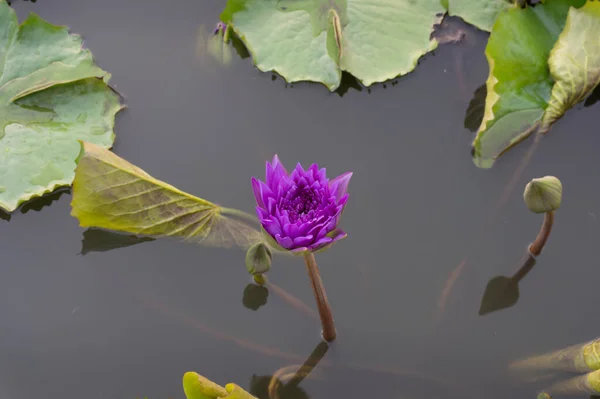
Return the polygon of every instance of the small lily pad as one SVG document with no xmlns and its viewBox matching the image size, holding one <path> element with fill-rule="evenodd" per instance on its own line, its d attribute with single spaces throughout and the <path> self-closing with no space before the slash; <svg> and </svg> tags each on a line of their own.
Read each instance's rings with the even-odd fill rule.
<svg viewBox="0 0 600 399">
<path fill-rule="evenodd" d="M 74 177 L 75 161 L 80 151 L 79 138 L 107 148 L 111 147 L 114 139 L 113 127 L 115 114 L 122 108 L 119 96 L 107 86 L 109 74 L 96 66 L 89 50 L 83 49 L 81 37 L 69 34 L 66 27 L 54 26 L 33 13 L 19 26 L 16 14 L 4 0 L 0 0 L 0 179 L 2 187 L 0 191 L 0 207 L 10 212 L 14 210 L 25 201 L 52 191 L 57 187 L 70 185 Z"/>
</svg>

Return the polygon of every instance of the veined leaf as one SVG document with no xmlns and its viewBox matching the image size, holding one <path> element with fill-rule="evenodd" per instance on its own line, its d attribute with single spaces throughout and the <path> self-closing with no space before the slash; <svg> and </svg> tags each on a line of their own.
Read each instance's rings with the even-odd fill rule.
<svg viewBox="0 0 600 399">
<path fill-rule="evenodd" d="M 525 138 L 538 128 L 551 97 L 553 82 L 548 65 L 548 57 L 564 26 L 570 6 L 581 7 L 586 0 L 548 0 L 534 7 L 520 8 L 511 8 L 500 14 L 495 23 L 486 50 L 490 71 L 487 81 L 487 94 L 484 118 L 473 144 L 475 163 L 481 167 L 491 167 L 495 159 L 505 151 Z"/>
<path fill-rule="evenodd" d="M 90 52 L 82 48 L 82 42 L 79 36 L 69 34 L 67 28 L 51 25 L 33 13 L 19 26 L 16 14 L 4 0 L 0 0 L 0 207 L 10 212 L 28 199 L 45 194 L 60 186 L 70 185 L 74 176 L 75 162 L 79 152 L 78 139 L 86 140 L 110 148 L 114 139 L 113 127 L 115 114 L 122 108 L 119 97 L 106 84 L 110 75 L 96 66 Z"/>
<path fill-rule="evenodd" d="M 97 227 L 140 235 L 177 237 L 211 246 L 247 248 L 263 239 L 260 231 L 239 219 L 247 215 L 240 211 L 221 207 L 210 202 L 183 192 L 172 186 L 155 178 L 111 152 L 94 144 L 84 142 L 73 185 L 72 215 L 78 219 L 82 227 Z M 254 219 L 249 215 L 248 219 Z"/>
<path fill-rule="evenodd" d="M 466 22 L 475 26 L 484 31 L 491 31 L 494 23 L 498 15 L 503 11 L 517 6 L 509 0 L 446 0 L 448 3 L 448 14 L 451 16 L 456 16 L 460 17 Z"/>
<path fill-rule="evenodd" d="M 420 57 L 437 47 L 437 42 L 430 38 L 434 25 L 440 21 L 444 8 L 439 0 L 229 0 L 221 16 L 223 22 L 230 24 L 249 50 L 258 69 L 262 71 L 276 71 L 289 82 L 304 81 L 320 82 L 333 91 L 340 85 L 342 70 L 352 74 L 367 86 L 408 73 L 415 68 Z"/>
<path fill-rule="evenodd" d="M 561 117 L 568 110 L 587 97 L 600 83 L 600 1 L 588 1 L 585 6 L 579 9 L 571 8 L 567 17 L 566 25 L 557 42 L 550 54 L 549 65 L 551 74 L 556 82 L 552 90 L 551 98 L 543 119 L 541 131 L 547 131 L 554 122 Z"/>
</svg>

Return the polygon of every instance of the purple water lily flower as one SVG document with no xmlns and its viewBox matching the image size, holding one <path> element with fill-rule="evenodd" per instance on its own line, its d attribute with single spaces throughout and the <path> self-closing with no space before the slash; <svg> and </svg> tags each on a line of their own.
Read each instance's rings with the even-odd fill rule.
<svg viewBox="0 0 600 399">
<path fill-rule="evenodd" d="M 347 190 L 352 174 L 351 172 L 345 173 L 331 180 L 327 179 L 325 168 L 319 169 L 318 164 L 313 164 L 305 171 L 299 163 L 289 175 L 276 154 L 271 163 L 267 162 L 266 167 L 266 183 L 252 177 L 252 185 L 257 204 L 257 213 L 262 226 L 267 233 L 284 249 L 299 253 L 316 251 L 324 248 L 345 237 L 345 233 L 337 228 L 341 215 L 349 197 Z"/>
</svg>

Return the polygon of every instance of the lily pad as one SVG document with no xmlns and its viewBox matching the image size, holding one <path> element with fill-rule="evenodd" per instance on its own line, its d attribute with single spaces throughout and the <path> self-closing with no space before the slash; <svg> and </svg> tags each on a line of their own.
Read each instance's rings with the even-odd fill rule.
<svg viewBox="0 0 600 399">
<path fill-rule="evenodd" d="M 119 96 L 106 85 L 110 75 L 95 65 L 90 51 L 82 48 L 82 39 L 78 36 L 69 34 L 66 27 L 54 26 L 33 13 L 19 26 L 16 14 L 4 0 L 0 0 L 0 207 L 10 212 L 24 201 L 51 191 L 60 186 L 70 185 L 74 176 L 75 163 L 80 147 L 77 140 L 82 139 L 109 148 L 114 140 L 113 126 L 115 114 L 122 108 Z"/>
<path fill-rule="evenodd" d="M 442 0 L 447 2 L 448 15 L 461 17 L 466 22 L 473 25 L 482 30 L 490 32 L 498 15 L 503 11 L 508 9 L 517 7 L 517 5 L 507 0 Z"/>
<path fill-rule="evenodd" d="M 549 55 L 565 24 L 570 5 L 582 6 L 586 0 L 549 0 L 534 7 L 512 8 L 500 14 L 496 21 L 486 48 L 486 54 L 490 68 L 489 76 L 486 83 L 487 91 L 485 111 L 483 120 L 473 144 L 475 163 L 481 167 L 491 167 L 495 159 L 505 151 L 524 139 L 538 128 L 551 96 L 553 82 L 548 65 Z"/>
<path fill-rule="evenodd" d="M 552 123 L 562 116 L 566 111 L 585 99 L 600 83 L 600 1 L 588 1 L 585 6 L 579 9 L 570 8 L 565 27 L 560 36 L 550 55 L 549 64 L 551 75 L 556 82 L 552 90 L 552 94 L 542 122 L 542 131 L 547 131 Z"/>
<path fill-rule="evenodd" d="M 222 22 L 230 24 L 249 50 L 258 69 L 262 71 L 276 71 L 289 82 L 304 81 L 321 82 L 333 92 L 340 84 L 342 71 L 348 71 L 367 86 L 408 73 L 415 68 L 420 57 L 437 47 L 437 42 L 430 37 L 435 24 L 440 21 L 445 9 L 439 0 L 229 0 L 221 17 Z"/>
<path fill-rule="evenodd" d="M 490 167 L 496 158 L 534 132 L 546 133 L 552 124 L 568 110 L 591 94 L 600 82 L 600 4 L 596 1 L 574 0 L 549 0 L 534 7 L 508 9 L 500 15 L 495 24 L 486 49 L 490 70 L 487 82 L 487 94 L 484 118 L 473 144 L 474 162 L 481 167 Z"/>
<path fill-rule="evenodd" d="M 143 236 L 159 237 L 164 236 L 176 237 L 210 246 L 248 248 L 254 244 L 263 240 L 261 232 L 249 223 L 258 223 L 256 217 L 234 209 L 225 208 L 181 191 L 170 185 L 154 178 L 142 170 L 100 146 L 90 143 L 83 143 L 83 151 L 78 163 L 73 184 L 72 215 L 78 219 L 82 227 L 96 227 Z"/>
</svg>

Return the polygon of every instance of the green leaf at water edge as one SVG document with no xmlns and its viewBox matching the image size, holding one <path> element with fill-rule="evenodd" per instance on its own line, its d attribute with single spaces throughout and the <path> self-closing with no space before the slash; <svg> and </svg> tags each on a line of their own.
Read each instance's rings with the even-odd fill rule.
<svg viewBox="0 0 600 399">
<path fill-rule="evenodd" d="M 551 125 L 569 109 L 589 95 L 600 82 L 600 4 L 594 0 L 548 0 L 542 4 L 524 9 L 515 8 L 502 13 L 495 23 L 486 51 L 490 67 L 490 74 L 487 81 L 488 92 L 484 119 L 473 144 L 475 163 L 483 167 L 490 167 L 498 156 L 534 132 L 546 133 Z"/>
<path fill-rule="evenodd" d="M 95 227 L 140 235 L 177 237 L 211 246 L 248 248 L 263 239 L 259 230 L 241 220 L 240 217 L 254 221 L 255 217 L 233 209 L 225 208 L 181 191 L 176 188 L 149 175 L 144 171 L 105 149 L 92 143 L 83 143 L 82 153 L 78 163 L 73 183 L 72 216 L 77 217 L 82 227 Z"/>
<path fill-rule="evenodd" d="M 237 385 L 232 383 L 227 384 L 225 388 L 224 388 L 202 376 L 194 372 L 188 372 L 184 374 L 183 383 L 184 391 L 187 399 L 257 399 Z"/>
<path fill-rule="evenodd" d="M 82 42 L 79 36 L 69 34 L 66 27 L 53 26 L 33 13 L 19 26 L 15 12 L 4 0 L 0 0 L 0 207 L 11 212 L 21 203 L 33 197 L 40 196 L 60 186 L 70 185 L 74 176 L 75 162 L 80 148 L 77 140 L 82 139 L 109 148 L 114 140 L 114 116 L 121 108 L 119 96 L 106 85 L 109 75 L 96 66 L 90 52 L 82 48 Z"/>
<path fill-rule="evenodd" d="M 289 82 L 304 81 L 320 82 L 333 91 L 339 86 L 342 71 L 348 71 L 367 86 L 405 74 L 413 70 L 421 56 L 437 47 L 437 42 L 430 38 L 434 24 L 438 23 L 445 10 L 439 0 L 229 0 L 221 17 L 222 21 L 232 25 L 234 30 L 244 43 L 253 57 L 254 62 L 261 71 L 276 71 Z"/>
<path fill-rule="evenodd" d="M 183 379 L 183 388 L 187 399 L 214 399 L 224 397 L 228 395 L 227 391 L 221 386 L 194 372 L 185 372 Z"/>
<path fill-rule="evenodd" d="M 517 5 L 508 0 L 447 0 L 448 15 L 461 17 L 466 22 L 475 26 L 484 31 L 491 31 L 494 23 L 498 15 L 503 11 L 508 9 L 517 7 Z"/>
<path fill-rule="evenodd" d="M 547 131 L 551 125 L 568 110 L 587 97 L 600 83 L 600 1 L 588 1 L 585 6 L 579 9 L 570 8 L 565 27 L 550 55 L 549 64 L 551 74 L 556 82 L 552 90 L 552 94 L 542 122 L 542 131 Z"/>
<path fill-rule="evenodd" d="M 534 7 L 508 9 L 499 15 L 494 25 L 486 50 L 486 54 L 490 68 L 489 76 L 487 80 L 487 94 L 484 118 L 473 144 L 475 163 L 481 167 L 490 167 L 499 155 L 528 136 L 538 127 L 550 99 L 553 83 L 547 63 L 548 57 L 564 26 L 570 5 L 582 6 L 586 0 L 549 0 Z"/>
</svg>

